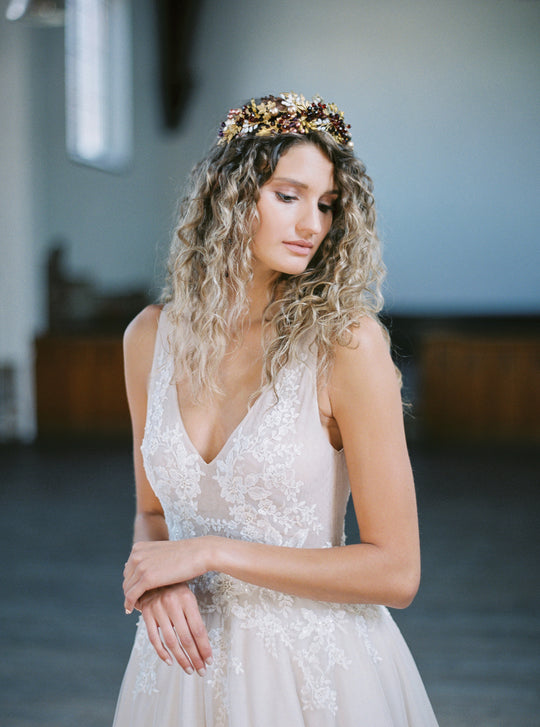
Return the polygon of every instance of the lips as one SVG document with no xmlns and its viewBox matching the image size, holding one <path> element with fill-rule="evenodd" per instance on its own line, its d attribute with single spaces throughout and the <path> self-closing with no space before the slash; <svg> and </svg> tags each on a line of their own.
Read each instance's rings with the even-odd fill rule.
<svg viewBox="0 0 540 727">
<path fill-rule="evenodd" d="M 299 254 L 304 255 L 308 255 L 314 244 L 305 240 L 295 240 L 293 241 L 283 241 L 283 244 L 290 250 Z"/>
</svg>

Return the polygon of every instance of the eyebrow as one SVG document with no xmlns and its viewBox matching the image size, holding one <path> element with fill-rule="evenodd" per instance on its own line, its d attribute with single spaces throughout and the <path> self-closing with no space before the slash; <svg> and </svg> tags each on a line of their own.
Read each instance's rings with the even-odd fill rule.
<svg viewBox="0 0 540 727">
<path fill-rule="evenodd" d="M 303 189 L 307 189 L 309 185 L 306 184 L 298 180 L 292 178 L 284 177 L 274 177 L 271 182 L 277 182 L 282 183 L 284 182 L 296 187 Z M 330 190 L 324 193 L 326 195 L 334 195 L 339 196 L 339 190 Z"/>
</svg>

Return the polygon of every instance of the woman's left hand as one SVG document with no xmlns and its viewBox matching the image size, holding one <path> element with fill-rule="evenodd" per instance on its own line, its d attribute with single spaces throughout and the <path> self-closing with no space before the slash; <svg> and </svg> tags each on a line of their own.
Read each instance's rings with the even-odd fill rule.
<svg viewBox="0 0 540 727">
<path fill-rule="evenodd" d="M 125 607 L 126 613 L 131 613 L 138 600 L 146 591 L 164 586 L 191 580 L 209 570 L 206 560 L 207 556 L 207 544 L 208 538 L 202 537 L 176 541 L 139 541 L 134 544 L 130 555 L 124 569 L 123 589 L 125 597 Z"/>
</svg>

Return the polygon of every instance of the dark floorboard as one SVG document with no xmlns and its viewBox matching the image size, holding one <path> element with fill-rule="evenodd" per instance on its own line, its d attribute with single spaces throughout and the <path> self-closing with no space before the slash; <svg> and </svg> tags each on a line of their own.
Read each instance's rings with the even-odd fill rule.
<svg viewBox="0 0 540 727">
<path fill-rule="evenodd" d="M 0 447 L 0 551 L 3 561 L 0 600 L 0 724 L 5 727 L 107 727 L 112 721 L 115 701 L 133 637 L 135 618 L 122 614 L 121 571 L 130 546 L 133 507 L 131 457 L 126 445 L 89 444 L 65 447 Z M 423 578 L 420 592 L 411 608 L 393 613 L 417 661 L 442 727 L 533 727 L 540 724 L 540 582 L 538 577 L 540 481 L 538 458 L 529 450 L 453 448 L 439 449 L 416 448 L 412 454 L 417 483 L 423 552 Z"/>
</svg>

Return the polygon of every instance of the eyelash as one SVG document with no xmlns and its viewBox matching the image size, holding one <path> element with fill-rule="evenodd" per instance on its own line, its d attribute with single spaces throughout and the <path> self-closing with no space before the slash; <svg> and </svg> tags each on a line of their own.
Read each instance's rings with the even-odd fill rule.
<svg viewBox="0 0 540 727">
<path fill-rule="evenodd" d="M 298 199 L 298 197 L 284 194 L 285 193 L 277 192 L 276 191 L 276 195 L 282 202 L 289 203 Z"/>
<path fill-rule="evenodd" d="M 285 194 L 280 192 L 276 192 L 276 195 L 279 200 L 287 204 L 299 199 L 298 197 L 290 195 Z M 327 214 L 334 211 L 334 207 L 331 205 L 327 205 L 319 202 L 319 209 L 323 214 Z"/>
</svg>

